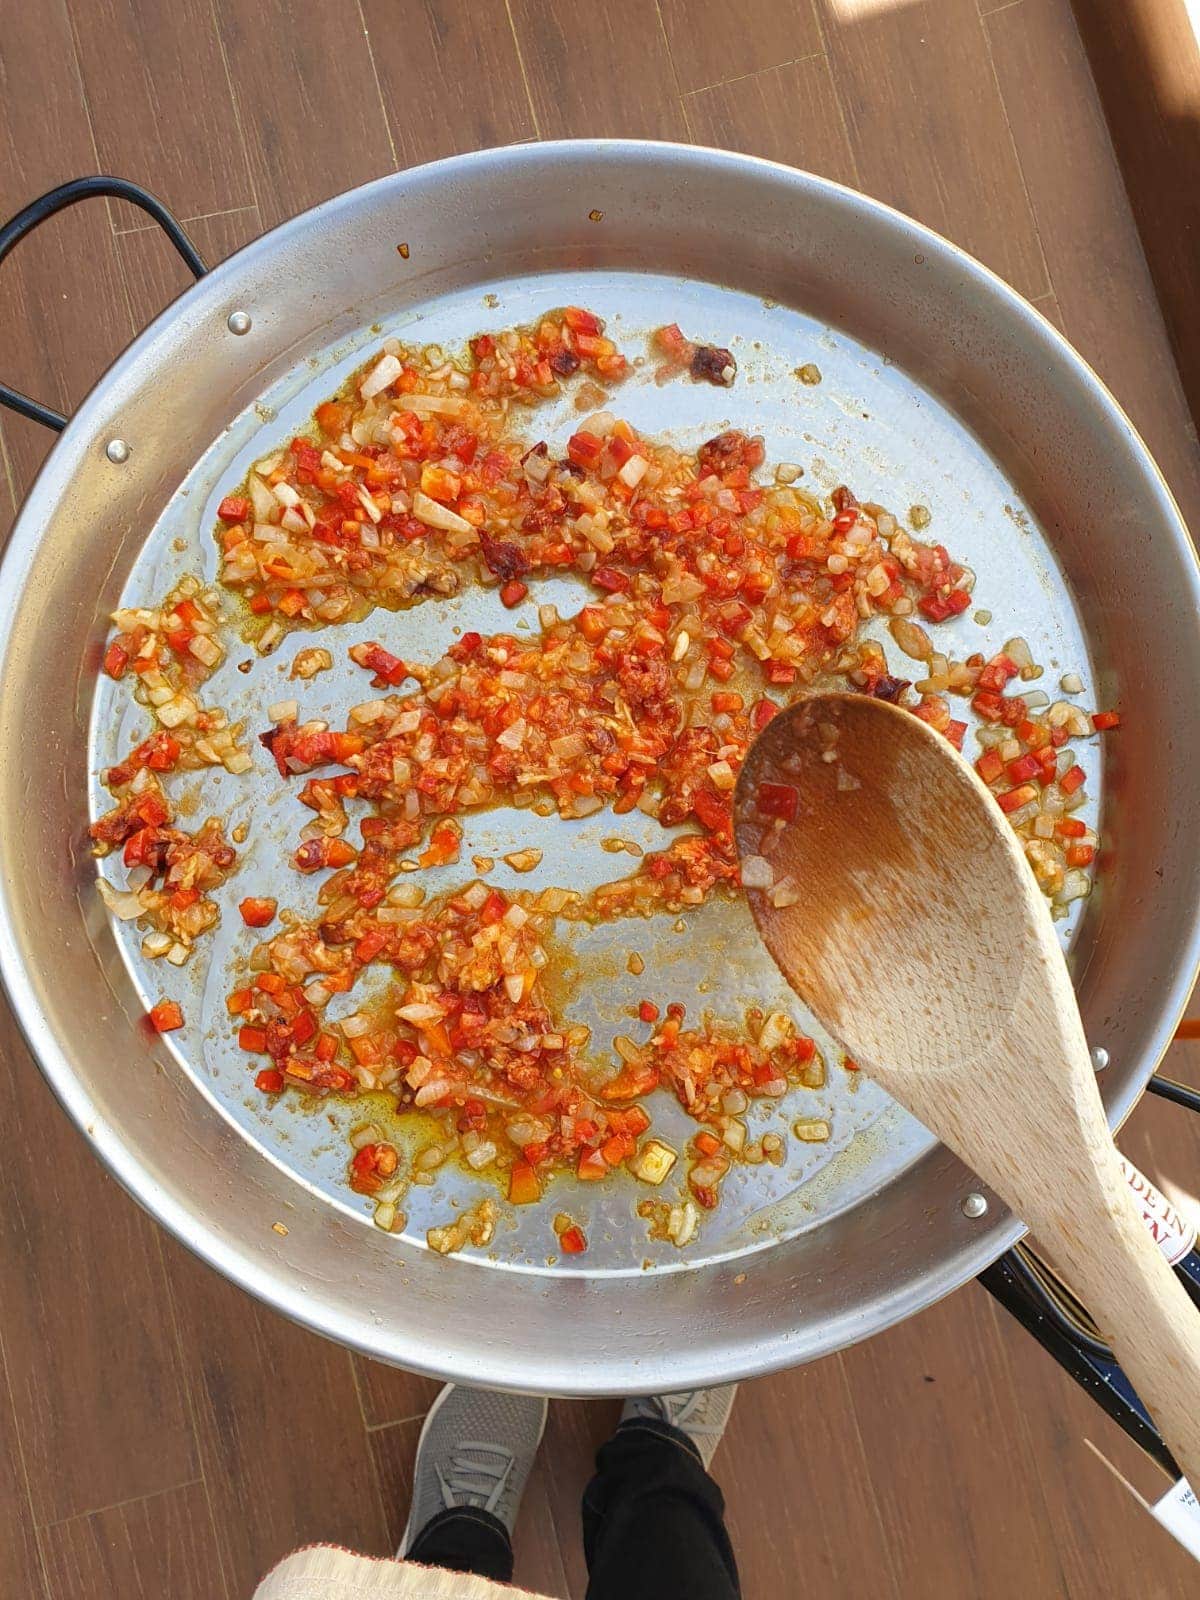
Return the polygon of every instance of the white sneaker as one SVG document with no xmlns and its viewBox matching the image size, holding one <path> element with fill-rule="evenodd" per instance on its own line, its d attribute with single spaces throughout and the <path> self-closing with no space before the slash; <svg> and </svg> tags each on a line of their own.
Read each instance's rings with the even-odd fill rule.
<svg viewBox="0 0 1200 1600">
<path fill-rule="evenodd" d="M 512 1535 L 521 1499 L 545 1426 L 549 1405 L 545 1398 L 466 1388 L 449 1383 L 434 1400 L 421 1429 L 414 1464 L 412 1506 L 398 1553 L 402 1559 L 427 1523 L 444 1510 L 467 1506 L 483 1509 L 496 1516 Z"/>
<path fill-rule="evenodd" d="M 736 1384 L 674 1394 L 637 1397 L 625 1400 L 620 1421 L 647 1418 L 666 1422 L 685 1434 L 700 1454 L 704 1467 L 708 1468 L 721 1440 L 729 1419 L 737 1389 Z"/>
</svg>

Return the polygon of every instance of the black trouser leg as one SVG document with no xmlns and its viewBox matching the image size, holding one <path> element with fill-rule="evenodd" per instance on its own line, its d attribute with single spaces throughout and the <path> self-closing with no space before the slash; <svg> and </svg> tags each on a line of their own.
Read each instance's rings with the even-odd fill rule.
<svg viewBox="0 0 1200 1600">
<path fill-rule="evenodd" d="M 511 1582 L 513 1570 L 513 1551 L 505 1525 L 486 1509 L 467 1507 L 448 1509 L 435 1515 L 421 1530 L 404 1558 L 419 1564 L 478 1575 L 502 1583 Z"/>
<path fill-rule="evenodd" d="M 583 1497 L 583 1533 L 589 1572 L 588 1600 L 738 1600 L 740 1593 L 736 1564 L 724 1523 L 724 1502 L 720 1489 L 705 1470 L 695 1448 L 682 1432 L 653 1418 L 623 1423 L 597 1454 L 597 1471 Z"/>
</svg>

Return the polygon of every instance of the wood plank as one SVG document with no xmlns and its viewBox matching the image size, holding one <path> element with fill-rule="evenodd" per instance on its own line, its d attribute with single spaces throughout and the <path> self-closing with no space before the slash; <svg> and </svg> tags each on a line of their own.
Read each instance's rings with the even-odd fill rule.
<svg viewBox="0 0 1200 1600">
<path fill-rule="evenodd" d="M 406 1524 L 412 1497 L 413 1479 L 412 1471 L 416 1448 L 423 1418 L 417 1417 L 404 1422 L 383 1426 L 371 1432 L 368 1445 L 378 1482 L 387 1530 L 387 1545 L 390 1553 L 398 1549 Z"/>
<path fill-rule="evenodd" d="M 687 96 L 686 105 L 691 133 L 697 141 L 717 147 L 733 149 L 791 165 L 852 186 L 859 186 L 858 168 L 849 141 L 828 60 L 820 56 Z"/>
<path fill-rule="evenodd" d="M 668 49 L 652 0 L 612 0 L 602 5 L 590 0 L 510 0 L 510 11 L 534 107 L 537 131 L 544 138 L 577 137 L 632 137 L 685 140 L 688 132 Z"/>
<path fill-rule="evenodd" d="M 524 1492 L 514 1542 L 515 1563 L 514 1584 L 540 1593 L 567 1596 L 568 1590 L 548 1488 L 549 1470 L 545 1443 Z M 412 1468 L 423 1417 L 372 1431 L 370 1446 L 379 1478 L 392 1548 L 397 1548 L 406 1524 L 412 1493 Z M 575 1539 L 579 1541 L 578 1511 L 576 1507 Z"/>
<path fill-rule="evenodd" d="M 1068 0 L 1027 0 L 986 19 L 998 81 L 1010 110 L 1010 119 L 1067 335 L 1093 365 L 1128 412 L 1159 461 L 1193 528 L 1200 527 L 1200 451 L 1122 177 L 1107 132 L 1104 115 Z"/>
<path fill-rule="evenodd" d="M 899 7 L 855 8 L 853 15 L 824 13 L 828 53 L 862 181 L 868 192 L 910 214 L 959 243 L 1028 296 L 1043 294 L 1050 284 L 1005 111 L 990 66 L 982 21 L 974 7 L 957 0 L 919 0 Z"/>
<path fill-rule="evenodd" d="M 536 135 L 533 112 L 504 0 L 362 0 L 362 9 L 383 100 L 395 142 L 398 164 L 403 167 L 469 150 L 520 141 Z M 470 61 L 470 93 L 463 94 L 463 64 Z M 422 71 L 413 73 L 413 60 L 422 62 Z M 445 115 L 448 105 L 454 105 L 454 116 Z"/>
<path fill-rule="evenodd" d="M 299 11 L 287 0 L 259 0 L 254 5 L 222 4 L 214 9 L 233 88 L 235 109 L 244 134 L 255 200 L 265 230 L 339 192 L 393 170 L 396 163 L 367 40 L 357 14 L 332 5 L 311 5 Z"/>
<path fill-rule="evenodd" d="M 822 49 L 822 37 L 813 0 L 744 0 L 738 5 L 711 5 L 699 7 L 691 0 L 659 0 L 662 20 L 681 91 L 687 93 L 818 54 Z"/>
<path fill-rule="evenodd" d="M 5 1156 L 0 1165 L 0 1288 L 10 1386 L 37 1520 L 47 1523 L 193 1480 L 198 1463 L 166 1295 L 157 1228 L 101 1168 L 54 1101 L 5 1008 L 0 1030 L 0 1101 L 5 1107 Z M 47 1172 L 47 1149 L 53 1152 L 52 1178 Z"/>
<path fill-rule="evenodd" d="M 998 1363 L 999 1344 L 988 1295 L 971 1284 L 950 1299 L 841 1356 L 857 1431 L 864 1449 L 902 1595 L 971 1595 L 973 1600 L 1008 1600 L 1015 1594 L 1058 1596 L 1064 1589 L 1054 1530 L 1046 1515 L 1028 1442 L 1016 1423 L 1016 1411 L 1027 1402 Z"/>
<path fill-rule="evenodd" d="M 1154 1095 L 1145 1094 L 1120 1133 L 1118 1143 L 1131 1161 L 1185 1212 L 1200 1224 L 1200 1118 Z M 1200 1088 L 1200 1042 L 1176 1042 L 1167 1052 L 1160 1069 L 1163 1075 Z"/>
<path fill-rule="evenodd" d="M 1200 427 L 1200 284 L 1200 140 L 1196 133 L 1200 110 L 1200 48 L 1195 9 L 1188 0 L 1093 0 L 1075 6 L 1075 16 L 1101 97 L 1195 424 Z"/>
<path fill-rule="evenodd" d="M 406 1422 L 423 1416 L 442 1387 L 440 1382 L 355 1354 L 352 1359 L 364 1423 L 369 1427 Z"/>
<path fill-rule="evenodd" d="M 995 1371 L 1007 1371 L 1017 1403 L 1013 1419 L 1023 1437 L 1045 1510 L 1045 1522 L 1064 1574 L 1060 1593 L 1072 1600 L 1092 1600 L 1101 1595 L 1137 1594 L 1145 1600 L 1184 1600 L 1196 1592 L 1196 1562 L 1133 1499 L 1086 1444 L 1089 1439 L 1149 1499 L 1165 1491 L 1169 1481 L 1014 1320 L 995 1307 L 998 1349 L 991 1351 Z"/>
<path fill-rule="evenodd" d="M 172 0 L 169 26 L 162 26 L 159 0 L 103 0 L 103 4 L 72 4 L 70 9 L 78 66 L 90 114 L 99 170 L 127 177 L 149 188 L 180 217 L 189 217 L 254 202 L 245 149 L 211 7 L 206 0 Z M 131 227 L 144 218 L 133 208 L 114 206 L 115 226 Z"/>
<path fill-rule="evenodd" d="M 331 1542 L 380 1556 L 389 1550 L 389 1537 L 347 1352 L 281 1318 L 195 1260 L 174 1242 L 163 1240 L 174 1312 L 186 1364 L 204 1477 L 209 1489 L 218 1539 L 231 1595 L 248 1596 L 266 1571 L 292 1549 L 308 1543 Z"/>
<path fill-rule="evenodd" d="M 118 255 L 125 277 L 129 299 L 138 327 L 144 327 L 165 307 L 192 285 L 193 276 L 160 230 L 153 227 L 122 234 L 117 239 Z M 189 222 L 187 231 L 209 266 L 214 266 L 259 234 L 263 228 L 256 207 L 247 207 L 237 211 Z"/>
<path fill-rule="evenodd" d="M 198 1482 L 50 1526 L 42 1532 L 50 1590 L 54 1596 L 122 1600 L 215 1600 L 229 1594 L 218 1559 L 215 1535 L 203 1484 Z"/>
<path fill-rule="evenodd" d="M 5 381 L 57 409 L 69 411 L 127 342 L 133 330 L 104 203 L 91 202 L 46 223 L 20 245 L 0 268 L 0 327 L 4 328 L 3 373 Z M 16 6 L 5 16 L 0 72 L 0 216 L 7 218 L 50 187 L 96 169 L 97 161 L 85 105 L 75 76 L 73 40 L 63 0 L 47 0 L 47 4 Z M 24 495 L 54 439 L 44 428 L 5 412 L 5 440 L 16 496 Z"/>
<path fill-rule="evenodd" d="M 1056 295 L 1052 290 L 1030 301 L 1060 332 L 1065 332 L 1065 322 L 1061 306 Z M 1021 0 L 1016 1 L 1021 4 Z"/>
<path fill-rule="evenodd" d="M 47 1595 L 41 1558 L 36 1537 L 25 1462 L 21 1448 L 2 1345 L 0 1340 L 0 1512 L 6 1535 L 0 1541 L 0 1595 L 41 1600 Z"/>
<path fill-rule="evenodd" d="M 714 1463 L 714 1474 L 726 1494 L 729 1524 L 745 1594 L 783 1596 L 796 1592 L 798 1574 L 812 1594 L 868 1595 L 882 1599 L 955 1592 L 933 1588 L 901 1590 L 891 1551 L 896 1532 L 882 1523 L 877 1495 L 878 1479 L 890 1474 L 895 1457 L 890 1447 L 881 1456 L 865 1449 L 854 1424 L 850 1392 L 840 1356 L 740 1386 L 730 1427 Z M 958 1593 L 975 1592 L 965 1585 Z"/>
<path fill-rule="evenodd" d="M 14 471 L 4 434 L 4 427 L 0 423 L 0 548 L 7 537 L 17 514 L 19 499 Z"/>
</svg>

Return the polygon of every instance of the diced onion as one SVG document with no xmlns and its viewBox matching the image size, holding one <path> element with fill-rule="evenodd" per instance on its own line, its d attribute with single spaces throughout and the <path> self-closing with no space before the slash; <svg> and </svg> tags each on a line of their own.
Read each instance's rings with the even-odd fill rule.
<svg viewBox="0 0 1200 1600">
<path fill-rule="evenodd" d="M 758 855 L 751 855 L 743 858 L 741 865 L 741 878 L 743 886 L 748 889 L 771 889 L 775 881 L 773 869 L 765 857 Z"/>
<path fill-rule="evenodd" d="M 823 1119 L 813 1118 L 797 1120 L 793 1125 L 793 1133 L 800 1140 L 804 1142 L 826 1142 L 830 1137 L 831 1130 L 829 1122 Z"/>
<path fill-rule="evenodd" d="M 401 361 L 394 354 L 384 354 L 366 377 L 362 381 L 359 392 L 363 400 L 369 400 L 391 385 L 400 375 L 403 369 Z"/>
</svg>

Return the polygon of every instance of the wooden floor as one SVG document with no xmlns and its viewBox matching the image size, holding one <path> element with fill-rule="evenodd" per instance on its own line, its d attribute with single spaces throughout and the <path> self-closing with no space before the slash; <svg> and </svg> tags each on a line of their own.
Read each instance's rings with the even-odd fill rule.
<svg viewBox="0 0 1200 1600">
<path fill-rule="evenodd" d="M 1055 320 L 1105 377 L 1148 439 L 1194 526 L 1200 526 L 1200 458 L 1157 299 L 1070 0 L 481 0 L 176 0 L 0 0 L 0 213 L 79 172 L 110 170 L 148 184 L 181 215 L 210 261 L 331 193 L 408 164 L 487 144 L 571 135 L 639 135 L 726 145 L 809 167 L 897 204 L 969 247 Z M 385 1553 L 404 1521 L 413 1443 L 433 1385 L 352 1357 L 281 1322 L 193 1261 L 116 1189 L 57 1111 L 9 1022 L 0 1054 L 0 1595 L 242 1600 L 272 1561 L 297 1543 L 325 1539 Z M 1157 1474 L 975 1286 L 865 1347 L 744 1389 L 719 1465 L 749 1596 L 1128 1597 L 1175 1600 L 1197 1592 L 1197 1571 L 1108 1473 L 1089 1439 L 1149 1491 Z M 184 287 L 180 266 L 138 213 L 99 203 L 54 222 L 0 269 L 1 376 L 67 408 L 148 317 Z M 592 1450 L 614 1419 L 615 1405 L 557 1404 L 520 1528 L 518 1578 L 560 1596 L 584 1593 L 576 1508 Z M 1200 1126 L 1157 1102 L 1139 1108 L 1123 1143 L 1145 1170 L 1194 1193 L 1200 1180 Z M 6 527 L 49 442 L 34 426 L 4 418 L 0 519 Z M 1136 92 L 1102 51 L 1119 142 Z M 1177 1047 L 1170 1068 L 1200 1080 L 1200 1046 Z"/>
</svg>

